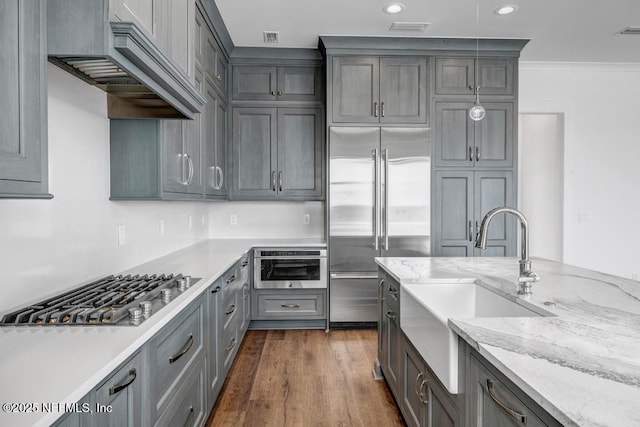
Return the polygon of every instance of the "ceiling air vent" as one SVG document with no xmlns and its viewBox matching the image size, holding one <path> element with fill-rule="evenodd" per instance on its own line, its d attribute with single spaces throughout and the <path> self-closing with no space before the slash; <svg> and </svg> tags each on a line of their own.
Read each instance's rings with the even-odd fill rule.
<svg viewBox="0 0 640 427">
<path fill-rule="evenodd" d="M 265 31 L 263 32 L 264 38 L 264 42 L 269 44 L 274 43 L 278 43 L 279 41 L 279 32 L 275 31 Z"/>
<path fill-rule="evenodd" d="M 390 27 L 389 31 L 402 32 L 425 32 L 429 24 L 430 23 L 418 22 L 394 22 Z"/>
<path fill-rule="evenodd" d="M 626 28 L 617 33 L 617 34 L 622 35 L 640 35 L 640 26 L 630 26 Z"/>
</svg>

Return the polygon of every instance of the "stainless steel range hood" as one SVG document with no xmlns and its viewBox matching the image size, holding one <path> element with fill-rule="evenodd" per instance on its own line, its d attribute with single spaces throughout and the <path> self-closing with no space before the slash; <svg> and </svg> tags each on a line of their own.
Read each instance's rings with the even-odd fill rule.
<svg viewBox="0 0 640 427">
<path fill-rule="evenodd" d="M 146 34 L 131 22 L 109 22 L 108 0 L 48 0 L 47 20 L 48 33 L 47 46 L 49 61 L 108 93 L 108 118 L 166 118 L 193 119 L 194 115 L 202 110 L 206 100 L 183 73 L 161 52 Z"/>
</svg>

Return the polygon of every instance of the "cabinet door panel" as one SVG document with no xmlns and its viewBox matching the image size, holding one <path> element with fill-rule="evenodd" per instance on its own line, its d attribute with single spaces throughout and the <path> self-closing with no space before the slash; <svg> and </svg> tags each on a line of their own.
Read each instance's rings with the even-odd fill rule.
<svg viewBox="0 0 640 427">
<path fill-rule="evenodd" d="M 433 249 L 435 256 L 467 256 L 472 252 L 474 235 L 473 228 L 473 214 L 474 210 L 473 199 L 473 172 L 455 171 L 437 171 L 435 175 L 433 218 L 434 228 L 432 232 L 434 242 Z"/>
<path fill-rule="evenodd" d="M 475 92 L 474 88 L 475 74 L 475 63 L 473 58 L 436 58 L 436 94 L 441 95 L 473 95 Z"/>
<path fill-rule="evenodd" d="M 320 68 L 314 67 L 278 67 L 277 75 L 278 81 L 277 87 L 278 89 L 278 100 L 313 101 L 322 100 Z"/>
<path fill-rule="evenodd" d="M 163 186 L 164 191 L 173 192 L 187 192 L 187 181 L 189 168 L 187 159 L 184 153 L 183 141 L 184 137 L 183 132 L 183 121 L 177 120 L 163 120 L 161 124 L 161 137 L 163 141 L 165 164 L 165 178 Z"/>
<path fill-rule="evenodd" d="M 514 59 L 485 59 L 481 58 L 478 62 L 478 84 L 480 87 L 480 95 L 512 95 L 514 92 Z"/>
<path fill-rule="evenodd" d="M 435 125 L 436 129 L 435 144 L 435 166 L 446 167 L 451 166 L 472 167 L 474 163 L 474 153 L 468 150 L 473 150 L 474 145 L 475 133 L 474 122 L 468 118 L 468 110 L 474 104 L 462 102 L 442 102 L 436 103 L 435 110 Z"/>
<path fill-rule="evenodd" d="M 379 59 L 366 57 L 338 57 L 333 59 L 333 83 L 332 104 L 333 112 L 332 117 L 334 122 L 344 122 L 375 123 L 379 122 L 379 104 L 377 114 L 374 103 L 378 104 L 379 94 Z"/>
<path fill-rule="evenodd" d="M 233 152 L 234 166 L 234 180 L 233 184 L 234 192 L 234 197 L 257 197 L 262 196 L 273 197 L 276 188 L 273 183 L 276 172 L 275 167 L 276 163 L 275 152 L 276 128 L 276 109 L 266 108 L 237 108 L 233 110 L 234 135 Z"/>
<path fill-rule="evenodd" d="M 475 172 L 475 210 L 476 220 L 480 221 L 488 211 L 494 208 L 504 206 L 515 206 L 512 172 L 508 171 L 493 171 L 489 172 Z M 489 228 L 487 250 L 476 249 L 476 254 L 482 256 L 515 256 L 515 221 L 512 215 L 501 214 L 493 219 Z"/>
<path fill-rule="evenodd" d="M 425 58 L 380 58 L 380 123 L 427 123 L 427 76 L 426 72 L 427 62 Z"/>
<path fill-rule="evenodd" d="M 285 196 L 302 195 L 317 196 L 321 195 L 321 174 L 322 160 L 321 137 L 322 133 L 321 124 L 321 109 L 278 109 L 278 194 Z"/>
<path fill-rule="evenodd" d="M 476 124 L 479 131 L 477 131 L 475 157 L 477 166 L 498 167 L 511 167 L 513 164 L 514 143 L 513 128 L 513 103 L 485 103 L 486 115 L 484 119 Z"/>
<path fill-rule="evenodd" d="M 228 105 L 219 99 L 216 103 L 215 124 L 215 160 L 219 175 L 216 182 L 217 186 L 217 194 L 227 195 L 227 179 L 228 175 L 227 166 L 227 139 L 228 135 L 227 131 L 228 119 Z"/>
<path fill-rule="evenodd" d="M 403 368 L 402 372 L 403 378 L 401 395 L 402 405 L 404 406 L 405 420 L 408 426 L 420 426 L 426 412 L 426 408 L 419 395 L 418 391 L 422 383 L 425 379 L 424 375 L 425 367 L 419 355 L 403 339 Z"/>
<path fill-rule="evenodd" d="M 0 88 L 0 173 L 0 193 L 45 195 L 47 190 L 46 119 L 46 1 L 34 1 L 4 0 L 0 4 Z"/>
<path fill-rule="evenodd" d="M 245 66 L 237 65 L 233 67 L 233 99 L 242 100 L 276 100 L 277 67 L 259 66 Z"/>
<path fill-rule="evenodd" d="M 187 192 L 191 194 L 202 194 L 204 191 L 204 186 L 202 170 L 203 170 L 202 143 L 203 141 L 202 114 L 196 114 L 193 120 L 187 120 L 182 122 L 185 129 L 184 138 L 185 138 L 184 147 L 184 154 L 186 157 L 187 169 Z M 196 67 L 194 76 L 196 88 L 204 93 L 204 78 L 203 71 Z"/>
<path fill-rule="evenodd" d="M 115 0 L 114 15 L 115 21 L 127 21 L 134 22 L 141 29 L 146 31 L 154 40 L 157 35 L 157 30 L 156 21 L 159 16 L 157 8 L 160 3 L 156 0 Z"/>
</svg>

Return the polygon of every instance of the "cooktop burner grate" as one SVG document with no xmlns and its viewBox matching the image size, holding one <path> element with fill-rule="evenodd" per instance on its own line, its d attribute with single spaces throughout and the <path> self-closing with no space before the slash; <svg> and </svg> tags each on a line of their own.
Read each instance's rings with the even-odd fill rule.
<svg viewBox="0 0 640 427">
<path fill-rule="evenodd" d="M 100 325 L 129 324 L 137 325 L 163 306 L 170 302 L 173 296 L 184 291 L 197 280 L 187 276 L 168 274 L 169 275 L 127 275 L 109 276 L 72 290 L 4 315 L 0 322 L 0 326 L 39 325 Z"/>
</svg>

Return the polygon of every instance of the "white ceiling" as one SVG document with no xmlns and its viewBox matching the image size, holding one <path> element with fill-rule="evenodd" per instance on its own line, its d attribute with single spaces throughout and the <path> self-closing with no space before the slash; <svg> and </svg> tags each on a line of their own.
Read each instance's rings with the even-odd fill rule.
<svg viewBox="0 0 640 427">
<path fill-rule="evenodd" d="M 391 15 L 382 12 L 383 6 L 394 1 L 374 0 L 215 0 L 236 46 L 261 46 L 314 48 L 318 46 L 318 35 L 402 36 L 407 37 L 461 37 L 506 38 L 522 38 L 531 39 L 522 52 L 521 61 L 566 61 L 640 63 L 640 35 L 615 35 L 627 26 L 640 26 L 640 0 L 399 0 L 407 7 L 401 14 Z M 430 22 L 425 33 L 388 32 L 393 21 L 408 22 Z M 508 16 L 493 15 L 494 9 L 505 4 L 515 4 L 520 7 L 515 14 Z M 279 45 L 266 45 L 263 41 L 263 31 L 279 31 L 280 41 Z M 479 32 L 476 29 L 476 11 L 477 1 L 480 8 Z"/>
</svg>

